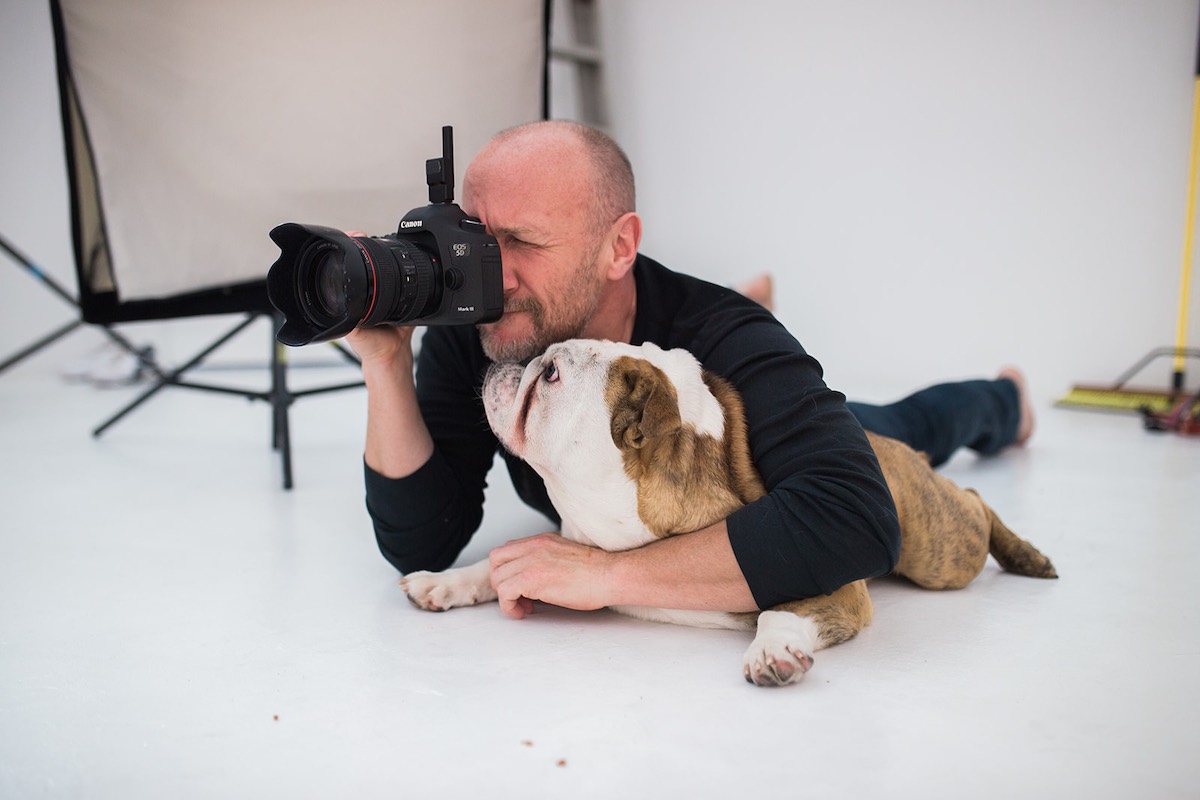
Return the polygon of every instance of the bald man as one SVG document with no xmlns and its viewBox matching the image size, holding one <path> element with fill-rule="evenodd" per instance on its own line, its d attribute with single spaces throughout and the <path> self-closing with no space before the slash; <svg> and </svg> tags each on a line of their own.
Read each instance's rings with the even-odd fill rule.
<svg viewBox="0 0 1200 800">
<path fill-rule="evenodd" d="M 636 211 L 634 176 L 624 152 L 605 134 L 575 123 L 556 121 L 527 124 L 498 134 L 465 171 L 463 208 L 484 223 L 501 247 L 506 312 L 498 321 L 476 327 L 434 327 L 425 332 L 415 373 L 411 327 L 359 329 L 347 338 L 361 358 L 368 391 L 368 426 L 364 458 L 367 501 L 381 552 L 401 572 L 450 567 L 481 523 L 486 477 L 500 451 L 519 497 L 557 526 L 559 520 L 539 475 L 502 449 L 487 425 L 480 397 L 484 373 L 492 361 L 526 361 L 556 342 L 579 337 L 689 349 L 709 370 L 733 382 L 745 399 L 752 455 L 769 491 L 765 497 L 707 528 L 611 554 L 563 539 L 552 531 L 507 543 L 491 553 L 492 580 L 507 615 L 523 617 L 537 600 L 581 610 L 620 604 L 707 610 L 750 611 L 833 591 L 851 581 L 889 573 L 895 566 L 900 540 L 895 508 L 862 426 L 905 441 L 941 461 L 961 445 L 991 454 L 1028 436 L 1032 421 L 1017 372 L 998 379 L 937 386 L 890 406 L 847 405 L 844 396 L 824 385 L 821 366 L 765 308 L 736 292 L 668 269 L 639 252 L 643 223 Z"/>
</svg>

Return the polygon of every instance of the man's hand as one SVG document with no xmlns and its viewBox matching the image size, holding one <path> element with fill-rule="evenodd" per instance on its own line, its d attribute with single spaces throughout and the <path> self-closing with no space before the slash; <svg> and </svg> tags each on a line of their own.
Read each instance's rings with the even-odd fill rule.
<svg viewBox="0 0 1200 800">
<path fill-rule="evenodd" d="M 519 619 L 532 612 L 535 600 L 577 610 L 595 610 L 610 604 L 604 599 L 605 582 L 615 554 L 574 542 L 554 533 L 546 533 L 509 542 L 493 550 L 490 555 L 491 581 L 502 609 L 508 616 Z"/>
<path fill-rule="evenodd" d="M 363 362 L 365 368 L 377 365 L 383 367 L 393 367 L 397 365 L 397 360 L 404 356 L 404 365 L 411 370 L 413 327 L 403 326 L 379 326 L 381 327 L 358 328 L 350 332 L 346 337 L 346 341 Z"/>
</svg>

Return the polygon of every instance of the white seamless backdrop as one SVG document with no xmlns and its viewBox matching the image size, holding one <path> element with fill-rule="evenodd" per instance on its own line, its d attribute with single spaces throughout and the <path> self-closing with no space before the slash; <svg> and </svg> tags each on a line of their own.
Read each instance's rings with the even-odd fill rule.
<svg viewBox="0 0 1200 800">
<path fill-rule="evenodd" d="M 779 314 L 825 366 L 829 382 L 854 396 L 881 399 L 935 379 L 987 374 L 1010 362 L 1024 366 L 1041 401 L 1053 399 L 1075 382 L 1110 380 L 1151 348 L 1175 343 L 1198 16 L 1197 0 L 1016 0 L 1002 4 L 953 0 L 827 2 L 767 0 L 733 6 L 712 0 L 599 0 L 612 131 L 633 158 L 647 234 L 643 250 L 673 267 L 729 284 L 764 269 L 776 275 Z M 41 0 L 9 0 L 0 10 L 0 230 L 73 287 L 48 16 Z M 70 316 L 66 308 L 16 269 L 0 263 L 0 355 Z M 1200 346 L 1200 280 L 1193 280 L 1189 345 Z M 168 351 L 181 326 L 146 333 Z M 1165 384 L 1171 365 L 1160 361 L 1142 381 Z M 1188 383 L 1198 383 L 1200 365 L 1192 364 Z"/>
<path fill-rule="evenodd" d="M 1006 3 L 954 0 L 823 2 L 819 0 L 761 0 L 734 6 L 717 0 L 602 0 L 613 132 L 629 151 L 637 172 L 640 208 L 648 222 L 644 250 L 671 266 L 726 283 L 765 269 L 776 274 L 780 316 L 825 366 L 829 382 L 855 395 L 895 393 L 932 379 L 991 373 L 1010 361 L 1025 366 L 1036 392 L 1055 397 L 1074 382 L 1111 380 L 1150 349 L 1175 343 L 1197 30 L 1195 0 L 1015 0 Z M 1189 345 L 1200 345 L 1200 282 L 1193 281 Z M 1143 380 L 1165 385 L 1171 365 L 1162 361 Z M 1200 382 L 1200 363 L 1192 364 L 1190 383 Z"/>
</svg>

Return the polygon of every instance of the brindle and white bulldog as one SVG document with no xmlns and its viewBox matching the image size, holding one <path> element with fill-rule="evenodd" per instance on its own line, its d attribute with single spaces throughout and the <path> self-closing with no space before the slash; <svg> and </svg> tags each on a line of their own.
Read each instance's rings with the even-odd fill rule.
<svg viewBox="0 0 1200 800">
<path fill-rule="evenodd" d="M 660 538 L 704 528 L 766 493 L 751 461 L 741 398 L 728 382 L 703 370 L 689 352 L 590 340 L 573 340 L 552 346 L 527 366 L 500 364 L 490 370 L 483 389 L 488 421 L 502 443 L 542 475 L 550 497 L 562 518 L 562 536 L 611 551 L 635 548 Z M 898 441 L 868 434 L 896 504 L 902 531 L 902 548 L 896 572 L 927 589 L 962 589 L 981 572 L 989 552 L 1005 570 L 1041 578 L 1057 577 L 1050 560 L 1011 532 L 973 490 L 963 490 L 931 469 L 926 458 Z M 614 607 L 616 611 L 647 619 L 707 627 L 757 630 L 744 659 L 745 679 L 759 685 L 781 685 L 799 680 L 812 665 L 814 651 L 850 639 L 872 620 L 872 604 L 864 581 L 855 581 L 828 595 L 784 604 L 758 614 L 684 611 L 641 607 Z M 495 600 L 486 561 L 440 573 L 414 572 L 400 581 L 415 606 L 436 611 Z"/>
</svg>

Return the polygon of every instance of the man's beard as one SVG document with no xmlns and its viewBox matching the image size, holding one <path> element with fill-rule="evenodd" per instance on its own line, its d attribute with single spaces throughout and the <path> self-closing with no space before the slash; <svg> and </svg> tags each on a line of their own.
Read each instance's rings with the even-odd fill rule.
<svg viewBox="0 0 1200 800">
<path fill-rule="evenodd" d="M 582 336 L 598 307 L 602 288 L 594 275 L 594 256 L 585 261 L 576 271 L 560 296 L 549 301 L 556 305 L 548 309 L 537 299 L 529 297 L 507 301 L 504 313 L 528 312 L 532 323 L 533 331 L 521 339 L 502 340 L 493 333 L 496 322 L 478 326 L 484 353 L 494 362 L 527 362 L 553 344 Z"/>
</svg>

